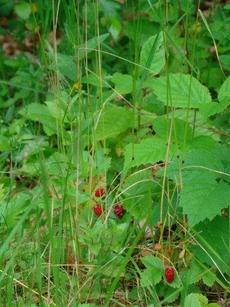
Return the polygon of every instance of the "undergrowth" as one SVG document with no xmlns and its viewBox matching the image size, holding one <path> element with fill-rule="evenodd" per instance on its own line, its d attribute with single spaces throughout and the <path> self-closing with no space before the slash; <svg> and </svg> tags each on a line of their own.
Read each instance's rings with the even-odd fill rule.
<svg viewBox="0 0 230 307">
<path fill-rule="evenodd" d="M 230 61 L 230 6 L 226 1 L 158 0 L 93 0 L 11 1 L 0 0 L 0 39 L 2 43 L 0 53 L 0 121 L 0 231 L 1 235 L 0 256 L 0 306 L 183 306 L 188 307 L 211 306 L 229 306 L 229 251 L 230 153 L 229 149 Z"/>
</svg>

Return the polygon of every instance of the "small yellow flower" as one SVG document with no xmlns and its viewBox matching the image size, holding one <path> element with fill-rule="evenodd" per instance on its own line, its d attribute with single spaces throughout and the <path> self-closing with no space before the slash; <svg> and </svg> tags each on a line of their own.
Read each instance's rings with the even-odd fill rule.
<svg viewBox="0 0 230 307">
<path fill-rule="evenodd" d="M 32 3 L 31 5 L 31 9 L 33 13 L 36 13 L 38 11 L 38 7 L 37 3 Z"/>
<path fill-rule="evenodd" d="M 82 86 L 82 85 L 79 81 L 75 83 L 74 82 L 73 89 L 77 91 L 81 90 Z"/>
</svg>

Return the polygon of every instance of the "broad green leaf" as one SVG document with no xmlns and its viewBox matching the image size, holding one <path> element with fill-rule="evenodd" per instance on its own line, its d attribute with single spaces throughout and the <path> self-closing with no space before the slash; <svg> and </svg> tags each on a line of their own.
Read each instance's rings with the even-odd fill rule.
<svg viewBox="0 0 230 307">
<path fill-rule="evenodd" d="M 177 156 L 173 158 L 169 164 L 167 171 L 167 176 L 172 179 L 181 184 L 180 201 L 180 205 L 183 209 L 184 214 L 187 214 L 189 224 L 191 227 L 206 219 L 213 219 L 215 216 L 220 214 L 222 209 L 229 207 L 230 195 L 230 190 L 228 184 L 217 179 L 221 177 L 227 177 L 221 173 L 225 171 L 224 160 L 226 154 L 219 149 L 217 152 L 217 147 L 210 144 L 210 147 L 203 149 L 190 150 L 186 152 L 177 153 Z"/>
<path fill-rule="evenodd" d="M 32 103 L 27 106 L 21 111 L 19 112 L 26 118 L 35 121 L 37 121 L 43 124 L 43 127 L 47 135 L 52 135 L 56 133 L 56 120 L 52 115 L 49 110 L 49 109 L 46 105 L 37 103 Z"/>
<path fill-rule="evenodd" d="M 208 299 L 206 297 L 199 293 L 191 293 L 185 298 L 184 307 L 207 307 L 208 305 Z"/>
<path fill-rule="evenodd" d="M 167 114 L 168 118 L 178 118 L 183 120 L 189 123 L 190 127 L 194 127 L 194 132 L 195 136 L 211 136 L 214 140 L 219 141 L 220 137 L 221 136 L 217 133 L 212 125 L 208 123 L 206 119 L 201 114 L 199 111 L 190 109 L 191 110 L 180 109 L 178 109 L 174 111 Z"/>
<path fill-rule="evenodd" d="M 198 245 L 191 245 L 189 248 L 192 253 L 199 259 L 199 261 L 208 265 L 216 268 L 216 264 L 220 270 L 225 273 L 228 273 L 229 269 L 229 263 L 228 265 L 230 251 L 229 250 L 229 222 L 228 217 L 221 216 L 217 216 L 211 221 L 207 220 L 194 227 L 194 229 L 196 232 L 196 239 L 203 248 Z M 204 282 L 212 283 L 211 282 L 210 278 L 205 278 Z"/>
<path fill-rule="evenodd" d="M 165 64 L 165 50 L 164 46 L 163 33 L 161 32 L 156 35 L 150 37 L 143 45 L 140 55 L 140 64 L 151 70 L 153 74 L 158 74 L 163 68 Z"/>
<path fill-rule="evenodd" d="M 150 256 L 146 256 L 142 258 L 141 259 L 142 263 L 144 264 L 146 268 L 151 268 L 153 267 L 159 269 L 163 274 L 164 268 L 164 266 L 161 259 L 160 258 L 149 255 Z"/>
<path fill-rule="evenodd" d="M 209 117 L 222 112 L 228 107 L 230 103 L 230 98 L 229 100 L 225 99 L 227 100 L 223 100 L 219 103 L 215 102 L 211 102 L 201 106 L 200 108 L 200 112 L 202 116 L 206 119 Z"/>
<path fill-rule="evenodd" d="M 160 116 L 154 120 L 152 125 L 154 130 L 159 137 L 167 141 L 168 140 L 171 124 L 172 122 L 172 135 L 171 139 L 173 143 L 178 144 L 183 144 L 187 142 L 192 140 L 192 130 L 188 123 L 185 121 L 176 118 L 172 120 L 167 118 L 166 116 Z"/>
<path fill-rule="evenodd" d="M 75 62 L 73 57 L 71 56 L 59 53 L 58 52 L 57 59 L 57 66 L 61 74 L 66 77 L 73 81 L 77 81 L 77 75 L 78 77 L 77 71 L 77 67 L 76 62 Z"/>
<path fill-rule="evenodd" d="M 147 287 L 149 286 L 158 284 L 160 282 L 162 278 L 162 274 L 161 271 L 157 268 L 153 267 L 151 268 L 145 269 L 141 274 L 141 283 L 142 287 Z"/>
<path fill-rule="evenodd" d="M 192 261 L 191 265 L 187 271 L 185 273 L 186 282 L 190 285 L 192 284 L 196 284 L 198 282 L 202 279 L 205 284 L 211 287 L 215 281 L 216 279 L 216 275 L 209 269 L 205 269 L 203 264 L 203 266 L 196 261 Z"/>
<path fill-rule="evenodd" d="M 196 137 L 191 144 L 188 150 L 184 151 L 178 151 L 176 155 L 177 156 L 173 156 L 167 168 L 167 174 L 168 178 L 181 182 L 183 187 L 191 184 L 192 180 L 197 181 L 197 179 L 207 181 L 211 180 L 215 182 L 216 179 L 221 176 L 219 172 L 225 172 L 225 165 L 227 157 L 228 149 L 224 146 L 216 146 L 216 144 L 210 141 L 209 137 Z M 229 178 L 225 176 L 225 179 Z"/>
<path fill-rule="evenodd" d="M 143 165 L 149 163 L 153 164 L 159 161 L 165 160 L 166 150 L 166 142 L 163 140 L 159 138 L 155 137 L 151 137 L 151 138 L 144 139 L 138 144 L 128 144 L 125 149 L 125 160 L 124 167 L 126 170 L 133 167 Z"/>
<path fill-rule="evenodd" d="M 126 209 L 136 220 L 140 220 L 144 219 L 151 214 L 153 208 L 152 205 L 152 196 L 153 188 L 152 179 L 152 175 L 150 170 L 146 170 L 141 172 L 127 177 L 122 186 L 121 189 L 123 192 L 124 201 L 123 202 Z"/>
<path fill-rule="evenodd" d="M 192 173 L 190 184 L 187 183 L 183 188 L 180 194 L 180 205 L 183 209 L 184 214 L 186 214 L 188 218 L 189 226 L 192 227 L 202 221 L 206 219 L 212 220 L 216 215 L 220 215 L 222 209 L 229 207 L 230 201 L 230 192 L 229 185 L 225 183 L 218 183 L 207 176 L 202 175 L 201 172 L 196 171 Z"/>
<path fill-rule="evenodd" d="M 219 90 L 218 96 L 218 100 L 221 101 L 219 102 L 227 100 L 230 104 L 230 75 L 224 82 L 221 86 Z"/>
<path fill-rule="evenodd" d="M 12 197 L 11 197 L 10 201 L 4 201 L 1 203 L 0 210 L 0 224 L 4 223 L 5 225 L 6 223 L 8 227 L 12 227 L 15 225 L 15 221 L 20 214 L 25 210 L 29 203 L 32 196 L 28 193 L 22 192 L 18 192 L 17 194 Z"/>
<path fill-rule="evenodd" d="M 96 138 L 97 140 L 101 140 L 109 138 L 112 138 L 120 134 L 130 128 L 134 126 L 134 116 L 132 111 L 124 107 L 120 107 L 112 104 L 105 107 L 105 108 L 99 116 L 100 116 L 99 121 L 96 127 Z"/>
<path fill-rule="evenodd" d="M 168 77 L 160 77 L 152 80 L 151 85 L 149 81 L 148 84 L 154 91 L 158 99 L 166 105 L 174 107 L 187 108 L 199 108 L 203 105 L 211 102 L 211 97 L 208 89 L 204 86 L 196 79 L 190 75 L 178 73 L 179 74 L 169 74 Z"/>
<path fill-rule="evenodd" d="M 115 90 L 121 94 L 127 94 L 132 92 L 133 86 L 133 81 L 131 76 L 130 75 L 118 73 L 116 72 L 113 76 L 111 80 L 115 85 Z"/>
<path fill-rule="evenodd" d="M 21 18 L 25 20 L 28 19 L 31 13 L 31 6 L 30 4 L 23 1 L 24 2 L 20 2 L 16 4 L 15 5 L 14 10 L 15 8 L 15 13 Z"/>
<path fill-rule="evenodd" d="M 144 265 L 145 265 L 146 269 L 142 272 L 141 277 L 141 283 L 143 287 L 144 287 L 157 284 L 161 281 L 164 269 L 163 263 L 162 262 L 159 258 L 152 256 L 146 256 L 141 259 L 141 260 Z"/>
</svg>

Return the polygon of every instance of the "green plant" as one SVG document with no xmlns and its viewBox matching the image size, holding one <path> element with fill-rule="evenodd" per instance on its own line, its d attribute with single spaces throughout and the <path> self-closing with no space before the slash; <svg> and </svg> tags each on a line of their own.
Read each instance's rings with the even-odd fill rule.
<svg viewBox="0 0 230 307">
<path fill-rule="evenodd" d="M 0 1 L 0 13 L 3 19 L 7 17 L 7 24 L 0 25 L 2 45 L 0 52 L 0 106 L 1 110 L 0 145 L 0 214 L 0 230 L 2 241 L 0 249 L 0 273 L 1 288 L 0 305 L 103 306 L 217 306 L 221 300 L 228 304 L 229 282 L 229 243 L 230 162 L 229 147 L 230 141 L 229 118 L 230 94 L 229 59 L 229 5 L 215 0 L 209 8 L 206 2 L 182 1 L 114 1 L 110 0 L 92 1 Z M 25 47 L 29 37 L 33 43 L 31 48 Z"/>
</svg>

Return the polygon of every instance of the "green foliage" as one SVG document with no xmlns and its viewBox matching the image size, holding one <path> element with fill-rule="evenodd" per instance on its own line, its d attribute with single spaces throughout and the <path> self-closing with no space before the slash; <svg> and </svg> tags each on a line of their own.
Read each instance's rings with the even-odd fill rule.
<svg viewBox="0 0 230 307">
<path fill-rule="evenodd" d="M 165 50 L 164 45 L 163 34 L 162 32 L 158 33 L 158 34 L 148 38 L 148 40 L 143 44 L 140 55 L 140 64 L 150 70 L 151 70 L 151 73 L 155 75 L 159 73 L 164 68 L 165 64 Z"/>
<path fill-rule="evenodd" d="M 115 85 L 115 89 L 118 93 L 122 95 L 123 94 L 128 94 L 132 92 L 133 86 L 133 81 L 131 76 L 130 75 L 126 75 L 119 73 L 114 73 L 111 80 Z"/>
<path fill-rule="evenodd" d="M 141 259 L 141 260 L 144 265 L 145 265 L 146 269 L 144 270 L 143 271 L 141 275 L 141 282 L 143 287 L 148 287 L 146 286 L 154 285 L 158 284 L 161 280 L 163 275 L 164 269 L 163 263 L 162 262 L 159 258 L 151 256 L 146 256 Z"/>
<path fill-rule="evenodd" d="M 197 293 L 191 293 L 186 297 L 185 304 L 184 306 L 189 307 L 195 306 L 200 307 L 204 307 L 208 306 L 213 307 L 217 307 L 220 305 L 216 304 L 209 304 L 207 298 L 201 294 Z"/>
<path fill-rule="evenodd" d="M 169 74 L 168 77 L 161 77 L 151 81 L 148 81 L 148 86 L 152 88 L 160 101 L 167 105 L 171 107 L 192 108 L 199 108 L 203 105 L 211 102 L 211 97 L 209 92 L 207 88 L 200 83 L 197 79 L 190 75 L 181 74 Z"/>
<path fill-rule="evenodd" d="M 125 159 L 124 168 L 127 169 L 132 168 L 130 167 L 138 166 L 150 163 L 153 164 L 159 161 L 160 161 L 164 160 L 166 151 L 166 145 L 164 141 L 156 137 L 150 137 L 152 138 L 147 138 L 142 140 L 139 144 L 130 144 L 126 146 L 125 151 Z"/>
<path fill-rule="evenodd" d="M 0 168 L 0 231 L 1 237 L 0 258 L 1 306 L 49 305 L 66 306 L 186 306 L 217 306 L 220 300 L 224 304 L 229 288 L 230 129 L 229 24 L 229 5 L 217 0 L 211 7 L 206 0 L 196 4 L 192 0 L 152 1 L 115 1 L 111 0 L 91 1 L 0 1 Z M 171 282 L 165 276 L 168 266 L 175 272 Z M 99 189 L 103 191 L 101 196 L 94 192 Z"/>
<path fill-rule="evenodd" d="M 134 116 L 132 111 L 115 105 L 109 105 L 102 109 L 102 112 L 99 112 L 98 117 L 96 123 L 96 139 L 98 140 L 102 140 L 108 138 L 115 137 L 123 132 L 125 132 L 128 128 L 132 128 L 134 125 Z M 112 125 L 110 124 L 113 123 Z"/>
</svg>

